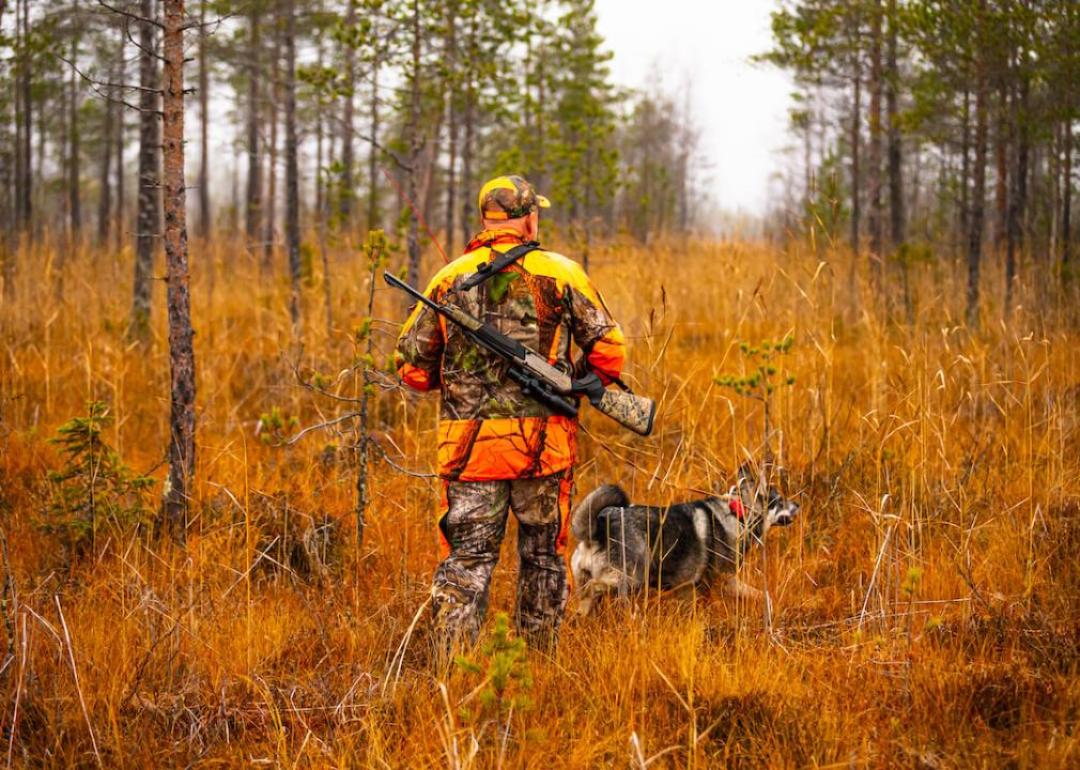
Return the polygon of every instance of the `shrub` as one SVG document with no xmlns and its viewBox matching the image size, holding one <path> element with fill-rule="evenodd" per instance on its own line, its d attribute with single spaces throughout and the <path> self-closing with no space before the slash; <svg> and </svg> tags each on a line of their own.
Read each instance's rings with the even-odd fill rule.
<svg viewBox="0 0 1080 770">
<path fill-rule="evenodd" d="M 95 549 L 99 532 L 104 528 L 121 535 L 127 535 L 150 523 L 152 514 L 148 501 L 148 492 L 155 480 L 136 473 L 123 463 L 118 455 L 103 439 L 101 431 L 113 421 L 106 404 L 95 401 L 88 403 L 88 415 L 73 418 L 58 429 L 56 437 L 50 440 L 65 456 L 65 464 L 60 470 L 49 472 L 47 477 L 52 487 L 50 503 L 40 525 L 42 529 L 57 536 L 71 557 L 77 557 Z"/>
<path fill-rule="evenodd" d="M 454 662 L 459 669 L 469 675 L 481 679 L 474 692 L 478 697 L 478 705 L 470 710 L 464 702 L 461 707 L 460 716 L 467 721 L 475 723 L 493 720 L 500 723 L 513 713 L 531 709 L 531 702 L 525 693 L 533 684 L 527 656 L 525 639 L 510 637 L 508 616 L 503 611 L 495 615 L 495 627 L 491 638 L 482 645 L 478 659 L 472 660 L 462 655 L 457 656 Z"/>
</svg>

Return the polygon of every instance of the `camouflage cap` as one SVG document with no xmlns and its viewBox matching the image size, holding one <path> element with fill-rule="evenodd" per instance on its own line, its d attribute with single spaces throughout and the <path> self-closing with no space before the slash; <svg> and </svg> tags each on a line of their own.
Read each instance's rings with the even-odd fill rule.
<svg viewBox="0 0 1080 770">
<path fill-rule="evenodd" d="M 545 197 L 536 193 L 531 184 L 521 176 L 510 175 L 497 177 L 484 184 L 479 193 L 478 203 L 481 214 L 486 220 L 502 220 L 515 219 L 526 216 L 538 208 L 550 208 L 550 201 Z"/>
</svg>

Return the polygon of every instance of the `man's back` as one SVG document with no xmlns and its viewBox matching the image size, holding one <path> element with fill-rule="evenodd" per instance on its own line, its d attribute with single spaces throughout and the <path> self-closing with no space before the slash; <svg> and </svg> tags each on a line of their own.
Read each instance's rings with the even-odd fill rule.
<svg viewBox="0 0 1080 770">
<path fill-rule="evenodd" d="M 439 473 L 445 478 L 476 480 L 540 477 L 564 470 L 574 464 L 576 421 L 550 412 L 506 376 L 506 363 L 470 342 L 456 326 L 443 322 L 431 311 L 418 306 L 408 320 L 399 345 L 399 369 L 405 382 L 419 389 L 441 388 L 442 404 L 439 438 Z M 524 241 L 513 231 L 487 230 L 475 238 L 464 255 L 440 270 L 424 293 L 438 301 L 452 303 L 547 358 L 550 364 L 570 372 L 573 342 L 586 354 L 588 365 L 602 376 L 617 376 L 623 363 L 623 337 L 583 270 L 568 258 L 538 248 L 475 288 L 459 291 L 462 282 L 477 272 L 477 268 Z"/>
</svg>

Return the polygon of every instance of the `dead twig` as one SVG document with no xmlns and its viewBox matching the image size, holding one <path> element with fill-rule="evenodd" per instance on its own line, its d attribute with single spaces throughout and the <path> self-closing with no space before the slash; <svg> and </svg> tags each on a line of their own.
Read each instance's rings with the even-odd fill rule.
<svg viewBox="0 0 1080 770">
<path fill-rule="evenodd" d="M 4 530 L 0 527 L 0 558 L 2 558 L 3 582 L 0 592 L 0 607 L 8 639 L 8 658 L 14 658 L 15 652 L 15 628 L 13 618 L 15 602 L 13 583 L 11 575 L 6 534 Z"/>
<path fill-rule="evenodd" d="M 90 736 L 91 742 L 98 766 L 103 767 L 103 762 L 97 745 L 96 738 L 86 705 L 77 670 L 70 633 L 62 609 L 59 595 L 53 595 L 64 635 L 64 639 L 80 705 Z"/>
<path fill-rule="evenodd" d="M 381 690 L 384 696 L 388 685 L 392 680 L 393 684 L 394 689 L 400 679 L 406 651 L 408 643 L 423 612 L 431 601 L 431 597 L 429 595 L 421 604 L 417 610 L 400 643 L 390 663 L 388 673 Z"/>
</svg>

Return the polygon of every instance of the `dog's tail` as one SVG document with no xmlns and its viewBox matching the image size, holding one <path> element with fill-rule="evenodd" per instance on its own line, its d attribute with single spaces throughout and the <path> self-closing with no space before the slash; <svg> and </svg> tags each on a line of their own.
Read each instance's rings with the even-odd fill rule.
<svg viewBox="0 0 1080 770">
<path fill-rule="evenodd" d="M 592 542 L 596 540 L 596 519 L 598 514 L 607 507 L 621 507 L 629 505 L 629 499 L 625 491 L 616 485 L 609 484 L 600 486 L 588 494 L 578 505 L 573 512 L 571 529 L 573 533 L 579 542 Z"/>
</svg>

